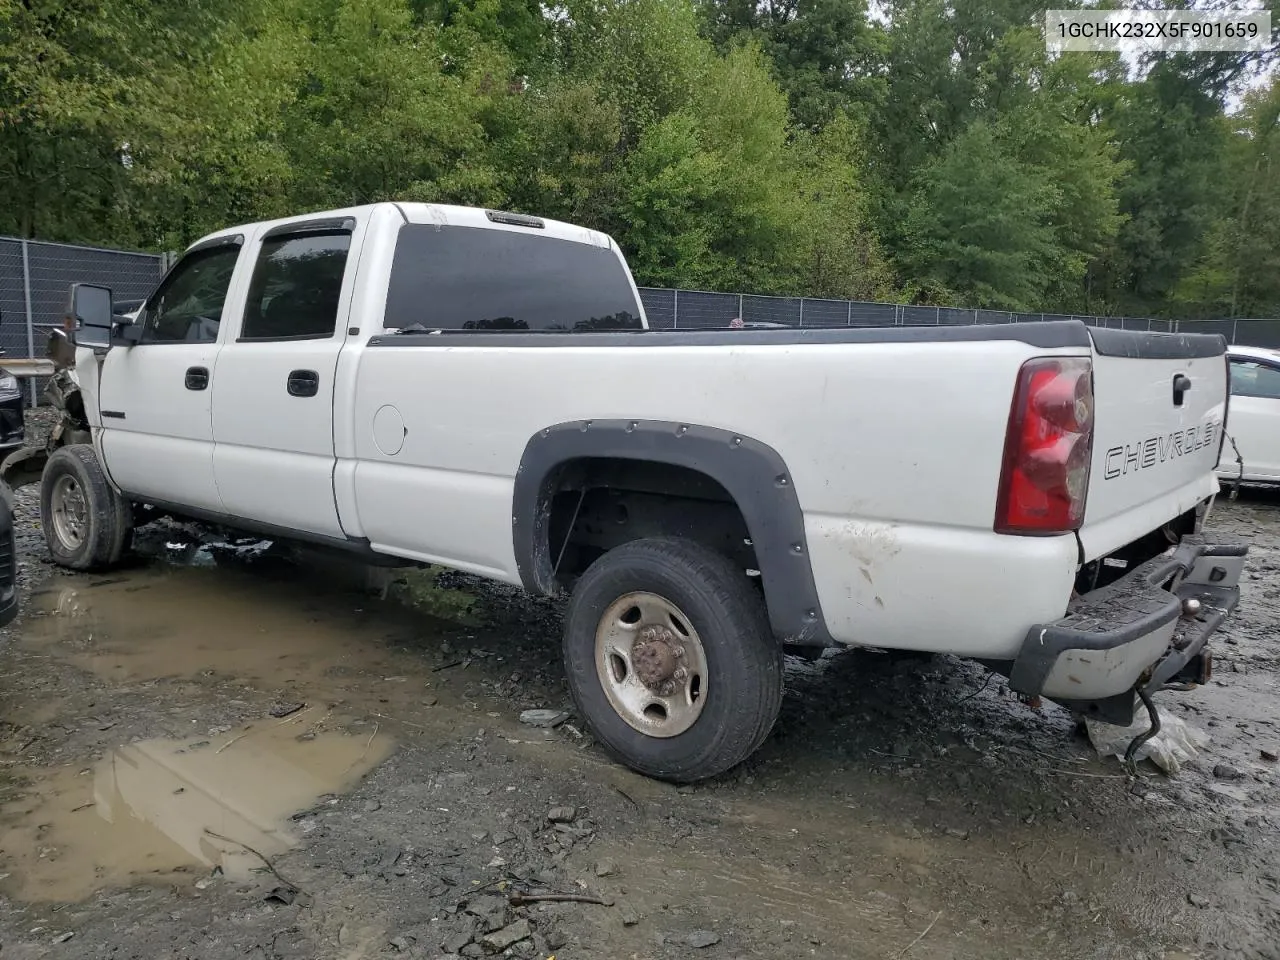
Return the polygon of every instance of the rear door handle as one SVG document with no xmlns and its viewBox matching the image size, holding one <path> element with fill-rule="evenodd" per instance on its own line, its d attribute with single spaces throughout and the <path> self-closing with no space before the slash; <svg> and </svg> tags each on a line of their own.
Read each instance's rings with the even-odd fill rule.
<svg viewBox="0 0 1280 960">
<path fill-rule="evenodd" d="M 288 392 L 291 396 L 300 397 L 312 397 L 317 395 L 319 384 L 319 376 L 317 372 L 312 370 L 295 370 L 290 372 L 287 383 Z"/>
<path fill-rule="evenodd" d="M 187 369 L 185 376 L 185 387 L 190 390 L 194 390 L 198 391 L 207 389 L 209 381 L 209 372 L 206 367 L 198 366 L 194 366 Z"/>
</svg>

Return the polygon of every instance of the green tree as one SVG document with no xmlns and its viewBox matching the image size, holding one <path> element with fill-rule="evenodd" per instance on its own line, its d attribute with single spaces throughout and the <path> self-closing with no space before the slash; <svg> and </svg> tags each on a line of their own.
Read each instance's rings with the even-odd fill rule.
<svg viewBox="0 0 1280 960">
<path fill-rule="evenodd" d="M 1039 31 L 1044 6 L 1029 0 L 989 0 L 983 3 L 951 3 L 946 0 L 887 0 L 883 7 L 890 20 L 885 76 L 890 95 L 873 116 L 873 129 L 879 149 L 878 160 L 889 188 L 901 191 L 924 165 L 933 160 L 976 119 L 992 120 L 1011 104 L 1026 96 L 1038 59 L 1043 62 L 1044 50 Z"/>
<path fill-rule="evenodd" d="M 500 121 L 491 126 L 490 156 L 503 169 L 506 192 L 518 208 L 562 217 L 612 232 L 624 244 L 639 282 L 797 294 L 818 289 L 865 292 L 881 288 L 887 271 L 867 224 L 865 196 L 857 169 L 863 148 L 850 123 L 826 136 L 793 135 L 787 99 L 770 75 L 770 63 L 756 45 L 735 43 L 719 55 L 698 33 L 688 4 L 673 0 L 602 0 L 571 7 L 555 25 L 556 76 L 543 82 L 536 78 L 504 107 Z"/>
<path fill-rule="evenodd" d="M 713 56 L 709 46 L 698 37 L 696 18 L 688 0 L 566 0 L 563 18 L 554 22 L 557 61 L 562 74 L 593 85 L 602 101 L 616 103 L 622 125 L 621 149 L 634 145 L 647 127 L 681 108 L 702 83 Z"/>
<path fill-rule="evenodd" d="M 887 46 L 884 31 L 869 19 L 865 0 L 700 0 L 700 12 L 707 35 L 723 50 L 745 37 L 757 42 L 771 60 L 780 83 L 789 98 L 793 119 L 802 129 L 815 130 L 849 109 L 862 113 L 870 104 L 879 103 L 887 93 L 879 72 Z"/>
<path fill-rule="evenodd" d="M 704 65 L 700 79 L 680 108 L 648 127 L 615 175 L 616 231 L 632 256 L 637 275 L 650 283 L 781 294 L 872 296 L 886 289 L 888 272 L 868 223 L 865 195 L 859 174 L 863 153 L 859 130 L 847 119 L 837 120 L 820 134 L 791 134 L 786 96 L 770 78 L 768 60 L 755 45 L 735 45 L 719 58 L 707 51 L 696 61 Z"/>
<path fill-rule="evenodd" d="M 607 229 L 624 244 L 640 281 L 773 293 L 913 299 L 1049 311 L 1255 313 L 1278 310 L 1275 86 L 1250 97 L 1233 118 L 1223 105 L 1278 54 L 1158 54 L 1131 68 L 1111 55 L 1045 56 L 1040 7 L 1028 0 L 957 4 L 942 0 L 883 0 L 870 17 L 866 0 L 566 0 L 550 6 L 526 0 L 0 0 L 0 233 L 172 250 L 214 227 L 302 211 L 395 198 L 505 206 Z"/>
<path fill-rule="evenodd" d="M 1051 216 L 1060 199 L 1059 191 L 1042 176 L 1017 161 L 1000 143 L 987 123 L 978 121 L 948 147 L 941 157 L 921 172 L 904 231 L 908 242 L 905 259 L 912 281 L 933 298 L 971 306 L 1023 311 L 1040 309 L 1049 281 L 1046 268 L 1059 254 Z"/>
<path fill-rule="evenodd" d="M 1165 306 L 1190 265 L 1200 259 L 1211 227 L 1224 204 L 1224 154 L 1230 133 L 1221 103 L 1172 58 L 1157 63 L 1143 81 L 1114 84 L 1114 100 L 1108 111 L 1121 154 L 1130 171 L 1119 187 L 1120 211 L 1127 217 L 1108 256 L 1097 272 L 1100 285 L 1114 310 L 1139 315 L 1165 312 Z"/>
<path fill-rule="evenodd" d="M 542 86 L 534 86 L 512 99 L 504 116 L 490 127 L 492 135 L 490 149 L 495 165 L 501 167 L 509 202 L 516 208 L 601 229 L 611 229 L 616 179 L 611 174 L 621 159 L 622 112 L 616 101 L 605 99 L 593 83 L 573 77 L 559 77 Z"/>
<path fill-rule="evenodd" d="M 1280 315 L 1280 81 L 1249 95 L 1235 120 L 1234 129 L 1224 160 L 1226 204 L 1208 233 L 1201 255 L 1179 284 L 1174 297 L 1174 310 L 1201 317 L 1272 317 Z"/>
<path fill-rule="evenodd" d="M 618 221 L 626 241 L 636 249 L 640 272 L 669 281 L 729 290 L 734 277 L 748 289 L 770 293 L 778 287 L 780 263 L 787 255 L 787 107 L 785 97 L 769 78 L 766 63 L 756 48 L 740 47 L 719 60 L 704 52 L 701 81 L 688 92 L 687 102 L 647 130 L 620 172 Z"/>
<path fill-rule="evenodd" d="M 1020 0 L 957 7 L 934 0 L 902 0 L 891 5 L 889 75 L 896 96 L 875 115 L 877 219 L 904 284 L 919 298 L 954 297 L 983 296 L 982 303 L 1010 303 L 1037 310 L 1081 310 L 1088 301 L 1088 269 L 1109 249 L 1123 221 L 1116 190 L 1126 168 L 1118 156 L 1111 127 L 1100 109 L 1105 91 L 1098 77 L 1112 61 L 1101 56 L 1074 55 L 1053 60 L 1047 58 L 1038 11 Z M 994 198 L 994 208 L 965 212 L 959 202 L 966 195 L 977 197 L 1005 182 L 1017 188 L 1013 196 Z M 966 218 L 966 235 L 950 241 L 939 232 L 940 224 Z M 1009 223 L 1005 230 L 979 229 L 980 222 L 991 214 Z M 957 263 L 985 264 L 967 280 Z M 1009 239 L 1025 238 L 1031 245 L 1020 251 Z M 948 249 L 943 260 L 934 264 L 928 257 Z M 967 185 L 962 166 L 972 162 Z M 982 168 L 989 156 L 996 165 Z"/>
<path fill-rule="evenodd" d="M 176 5 L 159 0 L 64 0 L 58 3 L 0 0 L 0 189 L 10 201 L 0 213 L 0 230 L 41 237 L 118 244 L 155 243 L 146 223 L 155 205 L 142 198 L 153 185 L 153 171 L 139 160 L 163 130 L 169 134 L 181 121 L 167 112 L 178 99 L 195 100 L 208 92 L 199 88 L 187 89 L 184 81 L 218 59 L 226 43 L 243 25 L 247 0 L 206 0 Z"/>
<path fill-rule="evenodd" d="M 1046 276 L 1041 311 L 1081 312 L 1101 308 L 1099 302 L 1091 302 L 1087 284 L 1089 268 L 1109 251 L 1124 223 L 1118 192 L 1128 167 L 1113 141 L 1113 130 L 1098 112 L 1102 91 L 1094 76 L 1098 63 L 1084 56 L 1062 58 L 1049 64 L 1042 60 L 1043 41 L 1019 30 L 1017 40 L 1026 56 L 1026 79 L 1019 95 L 995 115 L 994 126 L 1001 143 L 1031 175 L 1054 187 L 1047 221 L 1053 228 L 1053 248 L 1043 266 Z"/>
<path fill-rule="evenodd" d="M 129 115 L 130 169 L 129 214 L 147 245 L 177 249 L 206 232 L 233 223 L 284 215 L 291 211 L 292 192 L 297 173 L 287 141 L 287 121 L 303 81 L 309 40 L 297 21 L 300 0 L 256 0 L 238 5 L 237 16 L 218 25 L 218 41 L 204 57 L 188 60 L 178 57 L 156 73 L 147 102 L 139 105 Z"/>
<path fill-rule="evenodd" d="M 541 4 L 533 0 L 411 0 L 410 6 L 415 22 L 420 26 L 437 26 L 445 31 L 451 57 L 466 60 L 468 51 L 479 45 L 488 45 L 502 49 L 510 58 L 516 72 L 522 75 L 535 75 L 542 72 L 550 52 L 551 35 Z"/>
<path fill-rule="evenodd" d="M 479 203 L 501 202 L 497 174 L 483 162 L 484 131 L 480 115 L 490 101 L 509 95 L 511 67 L 493 47 L 474 48 L 467 63 L 450 64 L 441 26 L 416 23 L 406 0 L 338 0 L 331 10 L 312 15 L 308 27 L 310 42 L 303 81 L 285 131 L 294 172 L 294 201 L 309 206 L 346 206 L 393 198 L 464 201 Z"/>
<path fill-rule="evenodd" d="M 848 116 L 838 117 L 817 134 L 801 134 L 791 148 L 796 180 L 787 220 L 791 236 L 784 289 L 810 296 L 882 301 L 895 296 L 893 273 L 872 224 L 872 190 L 865 178 L 867 152 L 865 130 Z"/>
</svg>

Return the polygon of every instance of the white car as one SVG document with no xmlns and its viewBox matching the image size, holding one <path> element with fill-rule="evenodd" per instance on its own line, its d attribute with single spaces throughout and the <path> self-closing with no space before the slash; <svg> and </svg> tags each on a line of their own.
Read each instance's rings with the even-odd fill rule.
<svg viewBox="0 0 1280 960">
<path fill-rule="evenodd" d="M 1230 397 L 1226 427 L 1228 438 L 1223 447 L 1217 469 L 1219 477 L 1226 481 L 1273 484 L 1280 483 L 1280 351 L 1267 348 L 1232 345 L 1228 349 Z"/>
<path fill-rule="evenodd" d="M 680 782 L 715 775 L 747 757 L 769 733 L 781 705 L 783 647 L 873 646 L 958 654 L 1008 674 L 1013 688 L 1125 726 L 1153 691 L 1208 675 L 1208 641 L 1237 603 L 1245 546 L 1208 540 L 1201 529 L 1214 497 L 1227 394 L 1223 338 L 1092 329 L 1077 321 L 997 325 L 816 329 L 652 330 L 618 244 L 593 230 L 522 215 L 415 203 L 385 203 L 221 230 L 187 249 L 134 319 L 113 318 L 110 290 L 80 285 L 73 294 L 76 394 L 62 405 L 74 422 L 42 471 L 42 523 L 55 562 L 82 571 L 116 563 L 144 506 L 275 537 L 320 543 L 378 563 L 440 564 L 548 594 L 571 591 L 562 654 L 577 708 L 600 742 L 637 771 Z"/>
</svg>

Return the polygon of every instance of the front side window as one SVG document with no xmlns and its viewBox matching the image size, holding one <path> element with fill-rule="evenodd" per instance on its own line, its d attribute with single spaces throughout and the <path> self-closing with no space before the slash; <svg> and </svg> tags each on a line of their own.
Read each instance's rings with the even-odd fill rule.
<svg viewBox="0 0 1280 960">
<path fill-rule="evenodd" d="M 323 339 L 335 334 L 338 307 L 352 234 L 345 232 L 328 234 L 300 234 L 270 237 L 263 242 L 251 282 L 240 340 Z"/>
<path fill-rule="evenodd" d="M 1271 399 L 1280 399 L 1280 368 L 1252 360 L 1232 360 L 1230 364 L 1230 392 L 1237 396 Z"/>
<path fill-rule="evenodd" d="M 216 341 L 223 307 L 231 279 L 240 251 L 239 245 L 227 244 L 192 252 L 180 260 L 145 305 L 138 319 L 143 329 L 139 343 L 212 343 Z"/>
<path fill-rule="evenodd" d="M 641 329 L 640 308 L 619 255 L 610 249 L 533 233 L 484 228 L 409 224 L 401 228 L 392 264 L 384 324 L 389 329 L 414 327 L 429 330 L 572 332 Z"/>
</svg>

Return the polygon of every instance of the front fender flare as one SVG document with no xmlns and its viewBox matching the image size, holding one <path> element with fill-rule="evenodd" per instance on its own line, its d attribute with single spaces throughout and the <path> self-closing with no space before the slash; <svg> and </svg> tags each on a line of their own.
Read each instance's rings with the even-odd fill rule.
<svg viewBox="0 0 1280 960">
<path fill-rule="evenodd" d="M 663 463 L 699 471 L 717 481 L 734 499 L 746 522 L 759 565 L 773 633 L 782 643 L 825 645 L 831 643 L 818 598 L 805 536 L 804 518 L 790 473 L 780 455 L 768 445 L 744 435 L 712 427 L 666 420 L 574 420 L 545 428 L 528 440 L 515 478 L 512 517 L 515 560 L 523 585 L 533 593 L 550 594 L 556 586 L 548 533 L 555 474 L 565 463 L 584 458 L 612 458 Z"/>
<path fill-rule="evenodd" d="M 28 446 L 15 451 L 6 457 L 0 467 L 0 480 L 13 489 L 17 489 L 40 481 L 50 454 L 47 448 Z"/>
</svg>

